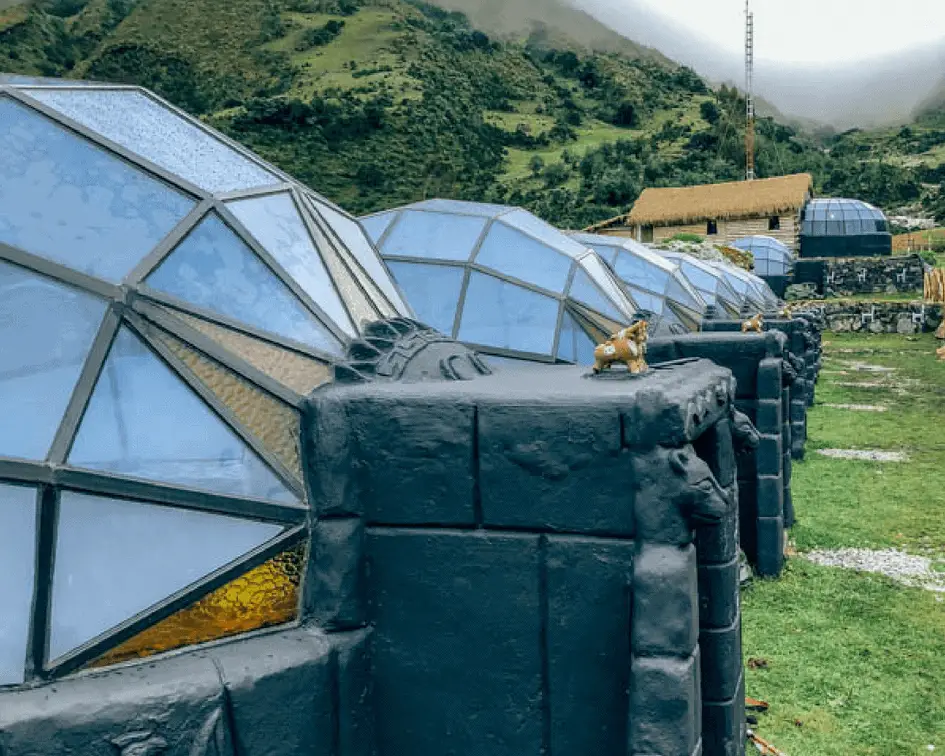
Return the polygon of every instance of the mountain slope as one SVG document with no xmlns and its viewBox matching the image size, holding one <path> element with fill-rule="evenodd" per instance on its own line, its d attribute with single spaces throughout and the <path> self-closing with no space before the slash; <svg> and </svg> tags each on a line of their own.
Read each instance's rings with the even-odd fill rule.
<svg viewBox="0 0 945 756">
<path fill-rule="evenodd" d="M 80 0 L 37 0 L 0 11 L 0 69 L 143 84 L 231 135 L 356 213 L 365 212 L 434 195 L 522 204 L 561 226 L 579 227 L 624 212 L 644 186 L 735 180 L 743 173 L 744 101 L 729 87 L 712 92 L 692 71 L 629 47 L 623 52 L 589 52 L 589 37 L 548 42 L 565 31 L 537 33 L 526 15 L 521 37 L 495 41 L 459 14 L 411 0 Z M 811 170 L 823 192 L 860 196 L 886 206 L 915 202 L 933 208 L 938 186 L 923 186 L 912 167 L 856 152 L 857 136 L 839 137 L 828 154 L 813 139 L 769 118 L 759 121 L 758 164 L 761 176 Z"/>
</svg>

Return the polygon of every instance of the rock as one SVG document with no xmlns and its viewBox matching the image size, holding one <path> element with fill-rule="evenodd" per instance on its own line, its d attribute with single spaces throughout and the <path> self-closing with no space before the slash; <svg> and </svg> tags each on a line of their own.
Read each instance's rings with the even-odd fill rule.
<svg viewBox="0 0 945 756">
<path fill-rule="evenodd" d="M 822 299 L 823 297 L 817 293 L 816 284 L 806 283 L 804 284 L 796 284 L 788 286 L 785 293 L 785 299 L 788 301 L 794 301 L 816 299 Z"/>
<path fill-rule="evenodd" d="M 910 316 L 901 315 L 899 318 L 896 325 L 896 332 L 902 335 L 914 335 L 916 332 L 916 325 Z"/>
</svg>

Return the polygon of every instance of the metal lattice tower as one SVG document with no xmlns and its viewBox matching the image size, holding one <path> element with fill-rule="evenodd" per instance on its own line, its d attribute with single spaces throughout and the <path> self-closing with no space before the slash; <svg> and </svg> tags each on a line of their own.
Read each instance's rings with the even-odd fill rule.
<svg viewBox="0 0 945 756">
<path fill-rule="evenodd" d="M 753 13 L 750 8 L 750 0 L 746 0 L 746 38 L 745 57 L 746 79 L 746 133 L 745 137 L 746 157 L 746 180 L 752 181 L 755 177 L 755 110 L 753 92 L 754 44 L 754 22 Z"/>
</svg>

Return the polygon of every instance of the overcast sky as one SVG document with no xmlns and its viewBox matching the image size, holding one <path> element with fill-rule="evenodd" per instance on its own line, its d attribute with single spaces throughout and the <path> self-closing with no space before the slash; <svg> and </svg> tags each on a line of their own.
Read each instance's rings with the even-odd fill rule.
<svg viewBox="0 0 945 756">
<path fill-rule="evenodd" d="M 756 30 L 756 92 L 785 113 L 844 128 L 904 122 L 936 92 L 945 93 L 945 0 L 752 0 Z M 679 62 L 692 66 L 711 81 L 744 84 L 744 0 L 566 0 L 624 35 L 655 48 Z"/>
<path fill-rule="evenodd" d="M 787 64 L 830 64 L 866 61 L 945 40 L 945 0 L 769 0 L 752 0 L 756 30 L 756 59 Z M 741 54 L 744 47 L 744 0 L 637 0 L 643 5 L 672 23 L 732 53 Z"/>
</svg>

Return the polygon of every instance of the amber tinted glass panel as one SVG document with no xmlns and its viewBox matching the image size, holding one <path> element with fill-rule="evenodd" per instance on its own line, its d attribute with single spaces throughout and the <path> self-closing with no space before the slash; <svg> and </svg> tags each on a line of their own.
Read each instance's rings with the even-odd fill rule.
<svg viewBox="0 0 945 756">
<path fill-rule="evenodd" d="M 301 481 L 301 468 L 299 456 L 298 441 L 300 434 L 300 419 L 296 411 L 205 355 L 167 333 L 155 328 L 153 334 L 206 385 L 249 431 Z"/>
<path fill-rule="evenodd" d="M 92 663 L 90 667 L 100 667 L 146 657 L 184 647 L 221 639 L 244 633 L 293 621 L 297 617 L 298 594 L 304 562 L 304 546 L 300 545 L 293 549 L 285 552 L 216 590 L 194 604 L 135 636 Z"/>
<path fill-rule="evenodd" d="M 328 365 L 309 359 L 289 350 L 284 349 L 228 328 L 174 310 L 164 310 L 210 338 L 257 369 L 303 396 L 332 379 L 332 372 Z"/>
<path fill-rule="evenodd" d="M 371 322 L 381 319 L 377 308 L 373 306 L 364 290 L 359 286 L 352 274 L 339 255 L 336 244 L 331 244 L 318 226 L 314 225 L 316 243 L 332 276 L 357 327 L 360 331 L 364 322 Z"/>
</svg>

